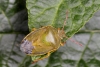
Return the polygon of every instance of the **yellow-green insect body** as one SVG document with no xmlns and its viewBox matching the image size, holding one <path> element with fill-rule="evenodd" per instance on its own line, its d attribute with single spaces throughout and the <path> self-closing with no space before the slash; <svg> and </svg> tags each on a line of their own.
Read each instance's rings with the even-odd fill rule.
<svg viewBox="0 0 100 67">
<path fill-rule="evenodd" d="M 39 29 L 35 30 L 31 32 L 23 39 L 20 47 L 21 51 L 25 52 L 27 55 L 31 56 L 33 61 L 35 62 L 47 57 L 53 52 L 55 51 L 60 47 L 61 43 L 61 37 L 62 39 L 65 35 L 63 30 L 58 30 L 55 28 L 51 26 L 46 26 L 44 27 L 43 27 Z"/>
</svg>

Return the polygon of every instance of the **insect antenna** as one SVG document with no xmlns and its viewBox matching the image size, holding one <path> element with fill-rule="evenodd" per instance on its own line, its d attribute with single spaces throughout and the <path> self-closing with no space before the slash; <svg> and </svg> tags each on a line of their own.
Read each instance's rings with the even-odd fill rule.
<svg viewBox="0 0 100 67">
<path fill-rule="evenodd" d="M 84 46 L 82 44 L 71 38 L 69 38 L 66 36 L 64 37 L 75 43 L 76 44 L 81 45 L 79 46 Z M 66 24 L 66 22 L 68 18 L 68 11 L 66 11 L 66 17 L 63 24 L 62 30 L 64 30 L 64 28 Z"/>
<path fill-rule="evenodd" d="M 71 41 L 75 43 L 76 44 L 77 44 L 81 46 L 82 46 L 84 45 L 71 38 L 65 37 L 67 38 Z"/>
<path fill-rule="evenodd" d="M 64 30 L 64 28 L 66 24 L 66 22 L 68 18 L 68 10 L 66 13 L 66 17 L 63 24 L 62 30 Z"/>
</svg>

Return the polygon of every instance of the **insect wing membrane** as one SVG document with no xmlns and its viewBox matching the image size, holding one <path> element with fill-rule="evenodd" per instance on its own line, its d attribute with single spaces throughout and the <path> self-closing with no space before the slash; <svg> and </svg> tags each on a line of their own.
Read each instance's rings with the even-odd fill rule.
<svg viewBox="0 0 100 67">
<path fill-rule="evenodd" d="M 60 38 L 59 37 L 56 29 L 50 26 L 46 26 L 48 27 L 44 27 L 35 31 L 31 32 L 28 36 L 25 37 L 25 39 L 33 43 L 32 44 L 32 45 L 34 48 L 32 51 L 32 55 L 35 55 L 44 54 L 51 51 L 58 49 L 60 46 Z"/>
</svg>

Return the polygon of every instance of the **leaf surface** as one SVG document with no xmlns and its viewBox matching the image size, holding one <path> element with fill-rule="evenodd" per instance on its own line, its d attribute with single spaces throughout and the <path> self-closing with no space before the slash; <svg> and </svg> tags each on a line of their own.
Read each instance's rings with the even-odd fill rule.
<svg viewBox="0 0 100 67">
<path fill-rule="evenodd" d="M 98 1 L 100 0 L 97 0 L 73 0 L 75 1 L 71 0 L 41 0 L 43 1 L 39 0 L 27 0 L 26 2 L 26 6 L 28 10 L 28 25 L 30 30 L 32 30 L 32 28 L 40 28 L 44 26 L 50 25 L 56 27 L 56 28 L 60 28 L 63 27 L 64 21 L 66 17 L 66 13 L 68 10 L 68 20 L 66 21 L 65 30 L 67 37 L 69 37 L 76 33 L 92 16 L 100 7 L 99 8 L 100 4 Z"/>
</svg>

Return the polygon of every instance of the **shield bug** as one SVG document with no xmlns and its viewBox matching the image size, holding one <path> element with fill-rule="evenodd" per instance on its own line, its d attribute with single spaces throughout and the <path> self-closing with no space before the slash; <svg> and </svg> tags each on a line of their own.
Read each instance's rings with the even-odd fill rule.
<svg viewBox="0 0 100 67">
<path fill-rule="evenodd" d="M 64 27 L 65 23 L 66 23 L 67 17 L 68 12 L 67 12 L 65 21 L 64 20 L 64 24 L 62 28 L 62 29 L 57 29 L 52 26 L 45 26 L 41 28 L 37 29 L 35 29 L 26 36 L 22 41 L 20 45 L 20 47 L 21 51 L 32 57 L 33 62 L 36 62 L 45 58 L 49 56 L 50 56 L 51 53 L 55 51 L 62 45 L 63 45 L 61 41 L 65 36 L 66 38 L 65 34 L 64 29 L 63 31 Z"/>
</svg>

